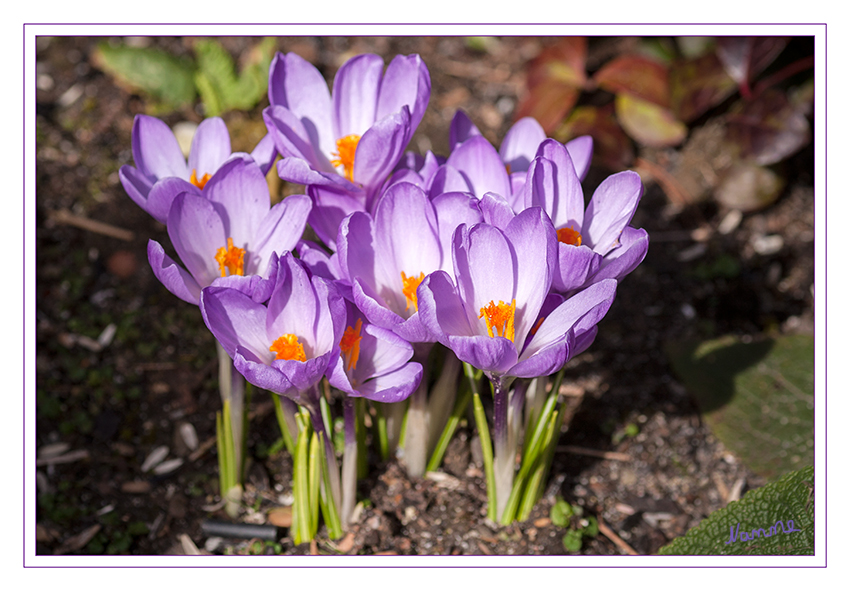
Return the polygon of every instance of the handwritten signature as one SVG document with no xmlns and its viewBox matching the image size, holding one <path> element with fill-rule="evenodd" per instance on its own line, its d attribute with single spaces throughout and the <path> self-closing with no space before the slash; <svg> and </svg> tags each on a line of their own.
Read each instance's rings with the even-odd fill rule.
<svg viewBox="0 0 850 591">
<path fill-rule="evenodd" d="M 768 538 L 781 533 L 785 534 L 803 531 L 794 528 L 794 521 L 789 519 L 787 523 L 788 529 L 785 528 L 785 524 L 780 520 L 772 526 L 767 531 L 762 528 L 754 528 L 751 532 L 739 531 L 740 527 L 739 523 L 734 526 L 730 526 L 730 537 L 726 545 L 739 541 L 750 541 L 760 537 L 764 537 Z"/>
</svg>

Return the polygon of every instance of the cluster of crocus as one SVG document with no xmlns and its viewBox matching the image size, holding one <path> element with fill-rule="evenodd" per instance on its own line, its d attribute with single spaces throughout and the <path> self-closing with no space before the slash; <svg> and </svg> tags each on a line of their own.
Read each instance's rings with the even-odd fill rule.
<svg viewBox="0 0 850 591">
<path fill-rule="evenodd" d="M 449 126 L 451 153 L 445 157 L 404 152 L 425 111 L 430 95 L 430 73 L 418 56 L 397 56 L 387 65 L 375 54 L 353 57 L 338 70 L 331 90 L 317 69 L 293 53 L 276 55 L 269 71 L 269 105 L 262 114 L 269 133 L 252 154 L 232 154 L 221 120 L 211 119 L 200 125 L 186 165 L 164 123 L 140 116 L 134 128 L 133 152 L 137 168 L 123 167 L 120 177 L 132 199 L 165 224 L 182 267 L 152 240 L 147 251 L 156 276 L 178 297 L 200 306 L 204 321 L 246 381 L 280 396 L 281 428 L 295 457 L 295 538 L 304 541 L 316 535 L 318 503 L 332 538 L 346 529 L 355 501 L 355 482 L 362 463 L 364 399 L 372 402 L 378 443 L 385 457 L 399 445 L 409 472 L 416 477 L 438 466 L 448 440 L 472 399 L 487 468 L 490 517 L 506 523 L 525 516 L 540 494 L 560 427 L 557 383 L 547 395 L 544 381 L 594 341 L 598 323 L 612 305 L 618 282 L 641 262 L 648 248 L 647 232 L 629 226 L 643 190 L 639 176 L 631 171 L 612 175 L 597 188 L 586 207 L 581 184 L 591 162 L 592 140 L 585 136 L 564 144 L 547 138 L 537 121 L 526 118 L 515 123 L 497 151 L 461 111 Z M 271 208 L 264 174 L 278 155 L 277 173 L 283 180 L 304 185 L 306 194 L 289 196 Z M 341 478 L 332 442 L 330 386 L 339 394 L 344 412 L 345 448 Z M 494 390 L 492 428 L 488 426 L 478 390 L 483 373 Z M 306 223 L 323 244 L 302 240 Z M 457 380 L 461 364 L 468 379 Z M 522 441 L 521 465 L 514 463 Z"/>
</svg>

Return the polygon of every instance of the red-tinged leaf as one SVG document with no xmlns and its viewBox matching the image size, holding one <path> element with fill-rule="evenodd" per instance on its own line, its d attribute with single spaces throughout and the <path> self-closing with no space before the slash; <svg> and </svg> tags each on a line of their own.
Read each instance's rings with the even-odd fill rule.
<svg viewBox="0 0 850 591">
<path fill-rule="evenodd" d="M 643 100 L 651 102 L 663 107 L 670 107 L 668 75 L 668 68 L 664 65 L 646 57 L 634 55 L 626 55 L 615 58 L 603 66 L 594 76 L 594 81 L 600 88 L 616 94 L 628 94 Z"/>
<path fill-rule="evenodd" d="M 737 87 L 736 83 L 724 70 L 722 65 L 716 55 L 712 53 L 693 59 L 685 60 L 675 63 L 670 70 L 670 87 L 671 105 L 674 113 L 680 120 L 689 123 L 726 99 L 734 93 Z"/>
<path fill-rule="evenodd" d="M 620 127 L 614 115 L 613 103 L 603 107 L 583 106 L 575 109 L 565 123 L 558 131 L 555 136 L 559 141 L 565 142 L 570 139 L 583 135 L 591 135 L 594 142 L 594 160 L 611 170 L 619 171 L 624 169 L 630 165 L 634 159 L 634 154 L 631 141 Z"/>
<path fill-rule="evenodd" d="M 546 85 L 554 82 L 568 85 L 578 88 L 583 88 L 586 82 L 587 39 L 583 37 L 563 37 L 554 44 L 543 49 L 539 55 L 529 64 L 527 83 L 530 89 L 540 85 Z"/>
<path fill-rule="evenodd" d="M 675 119 L 671 111 L 645 100 L 626 94 L 617 94 L 615 101 L 616 116 L 626 133 L 639 143 L 645 146 L 657 148 L 675 146 L 682 142 L 687 134 L 687 128 L 684 123 Z"/>
<path fill-rule="evenodd" d="M 787 98 L 785 93 L 770 88 L 753 101 L 738 105 L 729 116 L 727 123 L 727 141 L 738 144 L 741 148 L 743 155 L 759 165 L 769 165 L 782 161 L 809 143 L 811 139 L 809 123 L 805 115 L 806 103 L 797 103 L 796 108 Z"/>
<path fill-rule="evenodd" d="M 748 87 L 758 74 L 774 61 L 790 41 L 787 37 L 719 37 L 717 44 L 717 55 L 728 75 L 735 80 L 739 86 Z"/>
<path fill-rule="evenodd" d="M 515 120 L 528 116 L 532 117 L 540 123 L 546 133 L 550 135 L 561 123 L 577 102 L 580 92 L 574 87 L 563 84 L 552 83 L 548 85 L 541 85 L 530 90 L 528 94 L 519 105 L 515 114 Z"/>
<path fill-rule="evenodd" d="M 585 64 L 587 51 L 587 43 L 585 37 L 567 37 L 559 39 L 554 45 L 546 47 L 529 65 L 527 77 L 528 95 L 519 103 L 514 119 L 530 116 L 536 119 L 548 134 L 556 129 L 576 103 L 581 90 L 586 84 Z"/>
</svg>

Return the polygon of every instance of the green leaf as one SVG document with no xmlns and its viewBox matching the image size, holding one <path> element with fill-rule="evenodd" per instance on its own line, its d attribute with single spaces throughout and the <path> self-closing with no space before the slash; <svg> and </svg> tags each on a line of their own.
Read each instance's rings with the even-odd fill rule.
<svg viewBox="0 0 850 591">
<path fill-rule="evenodd" d="M 562 537 L 562 542 L 566 550 L 574 552 L 580 551 L 582 544 L 582 532 L 578 530 L 570 530 Z"/>
<path fill-rule="evenodd" d="M 741 500 L 730 503 L 727 507 L 714 512 L 684 536 L 676 539 L 660 549 L 658 553 L 664 555 L 814 555 L 814 504 L 813 495 L 814 485 L 813 466 L 787 474 L 778 480 L 758 489 L 747 492 Z"/>
<path fill-rule="evenodd" d="M 572 506 L 562 499 L 554 504 L 550 510 L 550 518 L 553 524 L 559 527 L 567 527 L 569 524 L 569 520 L 573 513 Z"/>
<path fill-rule="evenodd" d="M 671 66 L 670 75 L 670 90 L 673 109 L 678 118 L 687 123 L 696 119 L 714 106 L 718 105 L 735 92 L 737 88 L 735 81 L 725 72 L 717 56 L 713 52 L 693 59 L 682 60 Z"/>
<path fill-rule="evenodd" d="M 631 141 L 621 128 L 614 114 L 614 104 L 610 104 L 599 107 L 590 105 L 577 107 L 553 136 L 561 142 L 583 135 L 591 135 L 594 143 L 594 160 L 612 170 L 621 170 L 629 166 L 634 157 Z"/>
<path fill-rule="evenodd" d="M 161 103 L 155 109 L 161 111 L 177 109 L 191 103 L 195 99 L 194 79 L 194 66 L 191 61 L 174 56 L 158 48 L 141 48 L 122 45 L 113 46 L 105 42 L 98 45 L 91 58 L 95 66 L 114 77 L 119 85 L 124 87 L 130 92 L 142 91 Z"/>
<path fill-rule="evenodd" d="M 198 62 L 198 71 L 194 78 L 201 96 L 207 116 L 216 116 L 226 111 L 234 109 L 250 110 L 266 95 L 268 71 L 275 45 L 274 38 L 265 38 L 249 52 L 247 61 L 238 76 L 234 60 L 218 41 L 207 39 L 198 40 L 194 47 Z"/>
<path fill-rule="evenodd" d="M 674 370 L 697 400 L 706 422 L 716 436 L 750 468 L 768 478 L 813 464 L 814 343 L 811 335 L 787 335 L 772 339 L 765 339 L 744 343 L 734 336 L 698 343 L 673 343 L 666 350 Z"/>
</svg>

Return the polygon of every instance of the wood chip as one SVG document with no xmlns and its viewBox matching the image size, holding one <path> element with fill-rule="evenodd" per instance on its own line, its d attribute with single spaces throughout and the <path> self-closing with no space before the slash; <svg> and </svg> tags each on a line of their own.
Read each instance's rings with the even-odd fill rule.
<svg viewBox="0 0 850 591">
<path fill-rule="evenodd" d="M 176 470 L 184 463 L 183 459 L 175 458 L 161 463 L 154 467 L 153 472 L 156 475 L 162 475 L 167 474 Z"/>
<path fill-rule="evenodd" d="M 42 459 L 56 457 L 61 455 L 70 449 L 70 444 L 63 442 L 59 442 L 42 446 L 38 451 L 38 458 L 44 458 Z"/>
<path fill-rule="evenodd" d="M 85 547 L 94 536 L 100 531 L 101 527 L 98 523 L 88 528 L 82 532 L 68 539 L 58 548 L 54 551 L 54 555 L 60 555 L 79 550 Z"/>
<path fill-rule="evenodd" d="M 537 518 L 533 523 L 533 525 L 537 528 L 541 528 L 547 526 L 551 523 L 551 519 L 547 517 Z"/>
<path fill-rule="evenodd" d="M 170 451 L 168 447 L 163 445 L 156 448 L 150 452 L 144 461 L 141 467 L 141 472 L 148 472 L 155 466 L 161 463 L 167 456 Z"/>
<path fill-rule="evenodd" d="M 578 446 L 566 445 L 568 446 L 557 446 L 556 451 L 569 453 L 579 455 L 583 455 L 600 458 L 608 460 L 622 461 L 627 462 L 632 461 L 632 457 L 627 454 L 618 452 L 611 452 L 591 449 Z"/>
<path fill-rule="evenodd" d="M 335 544 L 335 550 L 340 553 L 345 554 L 349 552 L 353 548 L 354 544 L 355 537 L 354 532 L 348 532 L 346 535 L 339 543 Z"/>
<path fill-rule="evenodd" d="M 312 539 L 310 542 L 310 554 L 313 555 L 319 555 L 318 546 L 316 539 Z"/>
<path fill-rule="evenodd" d="M 275 507 L 268 512 L 268 523 L 279 527 L 290 528 L 292 521 L 292 507 Z"/>
<path fill-rule="evenodd" d="M 492 555 L 492 551 L 483 543 L 479 540 L 476 541 L 476 542 L 480 550 L 486 555 Z"/>
<path fill-rule="evenodd" d="M 40 466 L 60 464 L 70 463 L 81 460 L 88 459 L 90 453 L 86 450 L 75 450 L 59 456 L 37 459 L 36 466 Z"/>
<path fill-rule="evenodd" d="M 191 538 L 185 533 L 179 536 L 179 540 L 182 548 L 186 556 L 187 555 L 194 556 L 204 554 L 198 548 Z"/>
<path fill-rule="evenodd" d="M 151 485 L 148 481 L 142 480 L 136 480 L 123 483 L 121 487 L 121 492 L 132 494 L 143 494 L 148 493 L 151 489 Z"/>
<path fill-rule="evenodd" d="M 135 239 L 134 233 L 128 230 L 73 214 L 68 209 L 63 209 L 49 213 L 49 218 L 57 223 L 74 226 L 85 230 L 130 242 Z"/>
<path fill-rule="evenodd" d="M 638 553 L 603 522 L 603 521 L 600 515 L 597 520 L 600 533 L 601 533 L 607 537 L 619 548 L 630 555 L 638 555 Z"/>
</svg>

